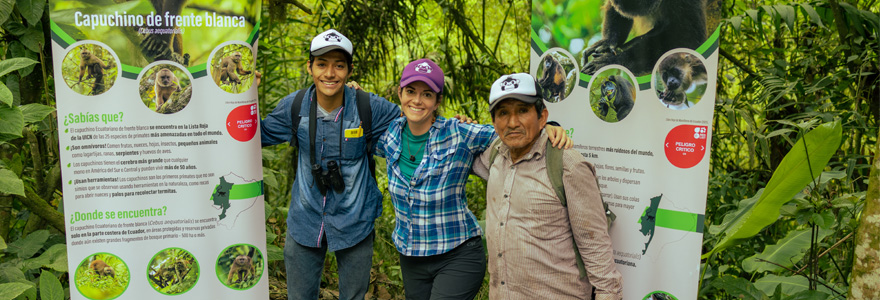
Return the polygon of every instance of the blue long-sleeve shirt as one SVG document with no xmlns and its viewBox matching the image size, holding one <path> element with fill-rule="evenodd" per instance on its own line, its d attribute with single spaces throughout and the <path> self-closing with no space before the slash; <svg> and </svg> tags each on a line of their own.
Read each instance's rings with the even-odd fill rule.
<svg viewBox="0 0 880 300">
<path fill-rule="evenodd" d="M 316 121 L 315 160 L 326 171 L 328 161 L 337 161 L 346 187 L 341 194 L 328 188 L 326 196 L 322 196 L 312 177 L 309 144 L 309 113 L 314 93 L 314 87 L 292 93 L 282 99 L 274 110 L 261 123 L 262 146 L 272 145 L 292 141 L 293 133 L 290 115 L 290 109 L 297 93 L 306 92 L 300 111 L 300 120 L 295 133 L 299 150 L 296 176 L 293 186 L 287 222 L 289 233 L 298 244 L 311 247 L 320 247 L 322 236 L 326 235 L 329 252 L 348 248 L 363 240 L 374 228 L 374 220 L 381 214 L 382 196 L 369 169 L 369 155 L 364 135 L 356 138 L 344 138 L 344 130 L 361 127 L 356 101 L 356 91 L 348 87 L 344 88 L 344 99 L 341 114 L 334 113 L 332 118 L 320 118 Z M 401 116 L 399 106 L 374 94 L 370 94 L 370 103 L 372 111 L 372 137 L 374 146 L 395 117 Z"/>
</svg>

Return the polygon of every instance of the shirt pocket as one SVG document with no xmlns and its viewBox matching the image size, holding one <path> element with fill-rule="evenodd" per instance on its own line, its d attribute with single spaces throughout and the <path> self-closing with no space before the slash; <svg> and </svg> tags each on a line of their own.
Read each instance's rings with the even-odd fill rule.
<svg viewBox="0 0 880 300">
<path fill-rule="evenodd" d="M 362 128 L 360 136 L 356 137 L 346 137 L 345 131 L 347 130 L 358 129 L 359 123 L 352 121 L 344 121 L 345 128 L 341 134 L 343 135 L 342 142 L 342 158 L 347 160 L 356 159 L 362 157 L 366 152 L 366 138 Z"/>
<path fill-rule="evenodd" d="M 428 177 L 432 178 L 445 176 L 449 174 L 454 166 L 454 162 L 456 151 L 454 147 L 446 149 L 441 149 L 433 152 L 430 156 L 430 161 L 428 161 L 427 167 L 429 168 L 426 173 Z"/>
<path fill-rule="evenodd" d="M 562 206 L 560 201 L 555 197 L 548 197 L 544 196 L 539 198 L 531 198 L 528 204 L 528 209 L 529 217 L 532 221 L 533 225 L 530 231 L 534 237 L 540 240 L 551 240 L 560 238 L 568 231 L 569 225 L 566 208 Z"/>
</svg>

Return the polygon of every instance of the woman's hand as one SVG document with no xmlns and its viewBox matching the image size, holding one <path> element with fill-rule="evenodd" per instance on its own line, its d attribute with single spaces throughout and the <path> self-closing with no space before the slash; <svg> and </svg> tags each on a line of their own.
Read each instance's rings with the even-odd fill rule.
<svg viewBox="0 0 880 300">
<path fill-rule="evenodd" d="M 569 149 L 573 147 L 573 142 L 571 138 L 567 136 L 566 130 L 561 127 L 552 125 L 547 125 L 546 127 L 548 135 L 548 139 L 552 144 L 555 147 L 562 149 Z"/>
</svg>

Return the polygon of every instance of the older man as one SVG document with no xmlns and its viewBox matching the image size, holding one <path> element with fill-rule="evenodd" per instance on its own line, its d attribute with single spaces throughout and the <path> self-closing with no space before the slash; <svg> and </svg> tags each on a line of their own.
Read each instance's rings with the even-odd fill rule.
<svg viewBox="0 0 880 300">
<path fill-rule="evenodd" d="M 544 129 L 549 114 L 543 103 L 541 90 L 531 75 L 521 73 L 503 76 L 491 86 L 489 104 L 494 126 L 502 143 L 493 143 L 493 147 L 483 153 L 474 165 L 474 172 L 484 178 L 488 177 L 486 231 L 489 261 L 488 268 L 490 275 L 490 299 L 593 299 L 621 299 L 621 276 L 614 266 L 610 238 L 607 232 L 607 223 L 593 168 L 575 149 L 562 152 L 562 182 L 564 187 L 565 205 L 557 196 L 547 171 L 547 138 Z M 586 277 L 582 276 L 575 255 L 582 257 Z"/>
</svg>

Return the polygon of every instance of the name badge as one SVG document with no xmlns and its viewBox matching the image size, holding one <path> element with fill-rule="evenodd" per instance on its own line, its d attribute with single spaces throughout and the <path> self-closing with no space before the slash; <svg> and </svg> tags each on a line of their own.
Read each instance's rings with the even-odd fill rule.
<svg viewBox="0 0 880 300">
<path fill-rule="evenodd" d="M 344 132 L 344 137 L 347 138 L 358 138 L 363 136 L 363 131 L 362 127 L 357 127 L 359 128 L 347 129 Z"/>
</svg>

